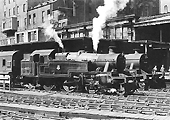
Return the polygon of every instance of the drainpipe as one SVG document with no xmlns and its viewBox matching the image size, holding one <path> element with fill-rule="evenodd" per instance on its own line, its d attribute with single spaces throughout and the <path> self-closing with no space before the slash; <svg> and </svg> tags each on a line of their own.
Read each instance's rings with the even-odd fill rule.
<svg viewBox="0 0 170 120">
<path fill-rule="evenodd" d="M 160 24 L 160 42 L 162 42 L 162 26 Z"/>
<path fill-rule="evenodd" d="M 84 22 L 86 22 L 86 0 L 84 0 Z"/>
<path fill-rule="evenodd" d="M 144 46 L 145 54 L 147 55 L 148 50 L 147 47 L 147 43 L 145 43 Z"/>
</svg>

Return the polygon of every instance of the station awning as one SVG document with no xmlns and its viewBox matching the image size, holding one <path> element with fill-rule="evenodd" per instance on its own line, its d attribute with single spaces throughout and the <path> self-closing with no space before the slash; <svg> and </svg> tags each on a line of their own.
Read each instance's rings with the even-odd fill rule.
<svg viewBox="0 0 170 120">
<path fill-rule="evenodd" d="M 166 16 L 160 17 L 159 18 L 155 18 L 147 20 L 143 20 L 135 23 L 134 27 L 139 27 L 150 26 L 164 24 L 170 23 L 170 15 Z"/>
<path fill-rule="evenodd" d="M 54 41 L 40 41 L 36 42 L 33 42 L 19 43 L 14 44 L 10 45 L 8 45 L 0 46 L 0 51 L 11 51 L 15 50 L 15 51 L 17 50 L 29 52 L 31 51 L 32 52 L 34 50 L 46 49 L 50 49 L 57 48 L 55 49 L 59 48 L 58 45 L 58 43 Z"/>
<path fill-rule="evenodd" d="M 31 56 L 35 56 L 33 55 L 38 54 L 41 56 L 47 56 L 51 54 L 54 50 L 55 49 L 46 49 L 42 50 L 36 50 L 31 53 Z"/>
<path fill-rule="evenodd" d="M 131 43 L 141 44 L 154 45 L 151 47 L 156 48 L 170 48 L 170 44 L 165 42 L 154 41 L 150 40 L 141 40 L 137 41 L 131 41 Z"/>
</svg>

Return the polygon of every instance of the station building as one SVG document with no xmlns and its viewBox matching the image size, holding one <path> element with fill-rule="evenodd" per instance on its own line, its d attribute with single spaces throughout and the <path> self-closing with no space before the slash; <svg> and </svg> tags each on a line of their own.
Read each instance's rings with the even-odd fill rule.
<svg viewBox="0 0 170 120">
<path fill-rule="evenodd" d="M 28 7 L 27 12 L 26 29 L 24 30 L 17 30 L 17 32 L 15 32 L 15 43 L 23 43 L 32 42 L 43 41 L 47 41 L 48 39 L 44 34 L 44 24 L 47 24 L 44 22 L 48 21 L 49 15 L 51 18 L 50 22 L 54 25 L 54 29 L 67 28 L 63 30 L 66 31 L 67 31 L 70 25 L 80 24 L 88 22 L 93 20 L 91 19 L 98 15 L 97 14 L 96 9 L 99 5 L 103 5 L 103 1 L 101 0 L 96 1 L 86 0 L 69 0 L 71 1 L 63 0 L 50 0 L 52 1 L 41 2 L 40 4 L 32 6 L 33 7 Z M 59 36 L 63 38 L 69 38 L 67 33 L 67 35 L 66 35 L 60 32 L 58 32 Z"/>
<path fill-rule="evenodd" d="M 1 46 L 6 45 L 16 44 L 17 42 L 16 38 L 15 37 L 16 32 L 20 32 L 26 30 L 27 30 L 27 12 L 28 8 L 30 8 L 37 5 L 38 4 L 48 0 L 45 0 L 12 0 L 2 0 L 2 19 L 1 23 L 2 27 L 2 32 L 6 37 L 5 39 L 1 39 L 0 42 L 0 44 Z M 24 37 L 24 35 L 22 34 L 18 37 L 21 39 L 25 38 Z"/>
<path fill-rule="evenodd" d="M 159 14 L 157 14 L 150 16 L 144 17 L 140 17 L 136 22 L 134 26 L 136 34 L 136 40 L 152 40 L 162 42 L 168 42 L 169 44 L 170 40 L 169 42 L 170 37 L 169 33 L 170 29 L 170 2 L 165 0 L 160 0 L 159 3 L 160 7 L 159 12 Z"/>
</svg>

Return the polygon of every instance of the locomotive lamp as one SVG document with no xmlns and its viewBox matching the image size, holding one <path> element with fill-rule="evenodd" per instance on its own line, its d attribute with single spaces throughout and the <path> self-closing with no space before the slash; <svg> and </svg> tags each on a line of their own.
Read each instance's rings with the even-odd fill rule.
<svg viewBox="0 0 170 120">
<path fill-rule="evenodd" d="M 141 44 L 139 45 L 142 47 L 145 45 Z"/>
<path fill-rule="evenodd" d="M 157 70 L 157 66 L 155 66 L 152 71 L 153 73 L 154 74 L 155 74 Z"/>
<path fill-rule="evenodd" d="M 162 74 L 159 78 L 163 78 L 165 75 L 165 70 L 164 65 L 162 65 L 160 71 Z"/>
<path fill-rule="evenodd" d="M 161 72 L 165 72 L 165 70 L 164 65 L 162 65 L 160 70 Z"/>
<path fill-rule="evenodd" d="M 116 95 L 117 91 L 115 88 L 112 88 L 110 89 L 106 92 L 113 94 L 115 93 Z"/>
<path fill-rule="evenodd" d="M 152 47 L 151 43 L 149 46 L 150 47 Z"/>
</svg>

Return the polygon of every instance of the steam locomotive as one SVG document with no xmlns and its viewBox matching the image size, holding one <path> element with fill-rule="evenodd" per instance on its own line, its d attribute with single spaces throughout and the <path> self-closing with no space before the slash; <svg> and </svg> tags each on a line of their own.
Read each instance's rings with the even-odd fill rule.
<svg viewBox="0 0 170 120">
<path fill-rule="evenodd" d="M 1 65 L 0 74 L 2 75 L 6 75 L 10 78 L 13 85 L 17 83 L 21 85 L 29 84 L 35 87 L 40 87 L 38 88 L 48 90 L 55 89 L 63 89 L 68 92 L 77 91 L 83 91 L 91 93 L 102 93 L 117 94 L 121 93 L 126 94 L 133 93 L 136 89 L 140 87 L 144 87 L 147 76 L 145 72 L 150 65 L 148 61 L 148 56 L 145 54 L 136 52 L 132 54 L 121 51 L 120 53 L 113 53 L 114 49 L 110 48 L 110 52 L 106 53 L 100 53 L 102 52 L 95 53 L 91 52 L 91 44 L 87 43 L 82 46 L 78 46 L 81 47 L 73 50 L 68 44 L 64 44 L 70 48 L 66 47 L 66 52 L 62 52 L 57 49 L 36 49 L 31 52 L 19 50 L 15 51 L 6 51 L 0 52 L 0 67 Z M 80 40 L 85 41 L 86 38 L 80 38 Z M 86 39 L 90 40 L 89 38 Z"/>
<path fill-rule="evenodd" d="M 54 87 L 61 89 L 62 88 L 69 92 L 77 90 L 82 91 L 92 92 L 94 93 L 99 92 L 103 92 L 108 93 L 114 91 L 113 93 L 117 91 L 124 92 L 123 88 L 125 88 L 126 92 L 134 92 L 137 86 L 134 87 L 129 87 L 135 84 L 134 82 L 142 82 L 139 80 L 143 80 L 143 76 L 140 75 L 132 76 L 132 74 L 125 74 L 124 71 L 126 64 L 126 59 L 123 53 L 117 54 L 113 53 L 105 54 L 87 53 L 83 51 L 75 52 L 56 53 L 56 50 L 52 49 L 47 50 L 36 50 L 29 54 L 25 54 L 23 59 L 21 61 L 21 76 L 23 76 L 23 81 L 32 83 L 36 85 L 38 83 L 45 89 L 51 89 Z M 128 90 L 128 88 L 133 88 Z"/>
</svg>

